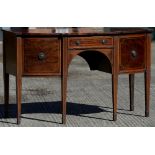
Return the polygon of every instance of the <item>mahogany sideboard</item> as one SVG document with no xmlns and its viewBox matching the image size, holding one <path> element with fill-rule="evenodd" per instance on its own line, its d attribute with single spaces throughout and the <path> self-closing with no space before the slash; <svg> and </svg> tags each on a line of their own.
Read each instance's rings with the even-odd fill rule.
<svg viewBox="0 0 155 155">
<path fill-rule="evenodd" d="M 150 93 L 151 57 L 151 30 L 144 28 L 85 28 L 76 28 L 78 27 L 70 28 L 54 28 L 36 29 L 20 28 L 8 30 L 3 29 L 3 46 L 4 86 L 4 94 L 5 116 L 8 117 L 9 95 L 9 74 L 16 76 L 17 115 L 17 124 L 20 124 L 21 114 L 21 103 L 22 77 L 27 77 L 34 76 L 38 77 L 43 76 L 61 76 L 62 112 L 62 123 L 66 124 L 66 99 L 68 67 L 72 59 L 78 54 L 86 60 L 91 70 L 99 70 L 107 73 L 111 73 L 112 77 L 112 89 L 113 111 L 113 120 L 117 121 L 117 100 L 118 78 L 119 74 L 129 74 L 130 111 L 134 111 L 134 74 L 142 72 L 144 73 L 145 81 L 145 117 L 149 116 Z"/>
</svg>

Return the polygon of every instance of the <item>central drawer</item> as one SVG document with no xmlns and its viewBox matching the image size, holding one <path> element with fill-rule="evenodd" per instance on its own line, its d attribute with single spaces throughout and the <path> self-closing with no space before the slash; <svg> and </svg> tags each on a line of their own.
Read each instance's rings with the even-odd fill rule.
<svg viewBox="0 0 155 155">
<path fill-rule="evenodd" d="M 25 38 L 24 41 L 24 64 L 23 68 L 24 72 L 24 75 L 44 75 L 55 74 L 59 74 L 61 70 L 61 63 L 60 44 L 60 40 L 57 38 Z"/>
<path fill-rule="evenodd" d="M 89 36 L 91 37 L 73 37 L 69 38 L 68 43 L 68 47 L 71 49 L 87 48 L 99 48 L 112 47 L 113 45 L 113 38 L 111 37 L 101 36 L 95 37 L 91 36 L 93 37 Z"/>
</svg>

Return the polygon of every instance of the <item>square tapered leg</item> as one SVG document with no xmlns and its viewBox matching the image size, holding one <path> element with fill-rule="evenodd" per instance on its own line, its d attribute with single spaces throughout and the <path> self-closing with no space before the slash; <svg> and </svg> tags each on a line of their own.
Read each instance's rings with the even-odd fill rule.
<svg viewBox="0 0 155 155">
<path fill-rule="evenodd" d="M 112 92 L 113 106 L 113 120 L 116 121 L 117 119 L 117 100 L 118 86 L 118 75 L 112 75 Z"/>
<path fill-rule="evenodd" d="M 150 71 L 147 71 L 143 74 L 145 74 L 145 116 L 148 117 L 149 117 L 149 113 L 150 101 L 150 79 L 151 75 Z"/>
<path fill-rule="evenodd" d="M 134 74 L 129 74 L 129 87 L 130 101 L 130 111 L 134 111 L 134 76 L 135 78 Z"/>
<path fill-rule="evenodd" d="M 21 120 L 21 100 L 22 92 L 21 94 L 22 88 L 22 77 L 18 76 L 16 76 L 16 93 L 17 107 L 17 124 L 20 124 Z"/>
<path fill-rule="evenodd" d="M 4 74 L 4 114 L 6 119 L 8 116 L 9 100 L 9 74 L 5 73 Z"/>
</svg>

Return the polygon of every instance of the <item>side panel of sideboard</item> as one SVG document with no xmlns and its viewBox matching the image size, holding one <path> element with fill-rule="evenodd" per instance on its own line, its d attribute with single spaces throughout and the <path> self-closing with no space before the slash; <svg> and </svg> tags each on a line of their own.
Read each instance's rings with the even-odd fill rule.
<svg viewBox="0 0 155 155">
<path fill-rule="evenodd" d="M 4 31 L 3 34 L 3 63 L 5 72 L 13 75 L 16 75 L 17 61 L 17 51 L 16 53 L 17 47 L 17 40 L 15 35 L 14 34 L 10 32 Z"/>
</svg>

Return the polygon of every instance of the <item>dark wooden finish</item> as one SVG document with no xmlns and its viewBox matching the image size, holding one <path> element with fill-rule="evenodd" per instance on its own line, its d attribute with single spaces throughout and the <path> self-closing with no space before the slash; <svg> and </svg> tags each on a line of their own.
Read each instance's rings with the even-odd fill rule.
<svg viewBox="0 0 155 155">
<path fill-rule="evenodd" d="M 129 87 L 130 101 L 130 111 L 134 111 L 134 74 L 129 74 Z"/>
<path fill-rule="evenodd" d="M 3 52 L 4 50 L 3 55 L 3 71 L 4 85 L 4 106 L 5 112 L 4 112 L 6 119 L 8 116 L 8 112 L 9 98 L 9 75 L 10 74 L 6 73 L 6 47 L 4 43 L 3 45 Z M 5 37 L 4 35 L 3 39 Z"/>
<path fill-rule="evenodd" d="M 144 69 L 145 67 L 145 56 L 146 52 L 145 49 L 146 43 L 146 39 L 144 35 L 138 35 L 136 36 L 132 36 L 122 37 L 120 40 L 120 70 L 121 72 L 125 71 L 131 71 L 140 69 Z"/>
<path fill-rule="evenodd" d="M 17 124 L 20 124 L 21 120 L 21 99 L 22 93 L 21 95 L 22 87 L 22 77 L 18 75 L 16 77 L 16 94 L 17 108 Z"/>
<path fill-rule="evenodd" d="M 16 37 L 14 33 L 6 31 L 4 31 L 4 35 L 2 36 L 4 36 L 3 40 L 4 40 L 3 42 L 5 50 L 4 48 L 4 67 L 5 65 L 4 71 L 7 73 L 14 75 L 16 75 L 17 70 L 16 70 L 17 54 L 16 56 L 17 42 Z"/>
<path fill-rule="evenodd" d="M 5 73 L 4 74 L 4 104 L 5 108 L 4 106 L 5 110 L 5 113 L 4 111 L 5 117 L 6 119 L 8 117 L 8 113 L 9 101 L 9 74 Z"/>
<path fill-rule="evenodd" d="M 113 53 L 113 66 L 114 66 L 112 70 L 112 91 L 113 107 L 113 120 L 116 121 L 117 119 L 117 96 L 118 92 L 117 94 L 118 90 L 118 79 L 119 67 L 118 63 L 119 65 L 119 59 L 118 55 L 119 51 L 119 39 L 116 35 L 116 37 L 114 37 L 114 45 L 115 47 Z"/>
<path fill-rule="evenodd" d="M 3 64 L 4 80 L 4 97 L 5 113 L 5 117 L 8 117 L 9 98 L 9 74 L 15 75 L 16 77 L 17 73 L 17 51 L 16 53 L 17 47 L 17 38 L 16 38 L 14 33 L 10 32 L 4 31 L 3 44 Z"/>
<path fill-rule="evenodd" d="M 113 38 L 111 37 L 100 37 L 102 36 L 95 37 L 91 36 L 93 37 L 73 37 L 69 38 L 68 45 L 68 47 L 72 49 L 87 48 L 99 48 L 112 47 L 113 45 Z"/>
<path fill-rule="evenodd" d="M 28 27 L 11 27 L 10 29 L 13 31 L 28 31 Z"/>
<path fill-rule="evenodd" d="M 117 99 L 118 85 L 118 75 L 117 74 L 113 74 L 112 77 L 112 94 L 113 108 L 113 121 L 116 121 L 117 119 Z"/>
<path fill-rule="evenodd" d="M 22 92 L 21 94 L 22 90 L 22 70 L 23 66 L 21 65 L 23 65 L 22 61 L 23 63 L 22 48 L 23 50 L 22 42 L 23 44 L 22 39 L 23 38 L 17 37 L 17 60 L 16 71 L 17 69 L 16 76 L 16 92 L 17 108 L 17 124 L 20 124 L 21 118 L 21 100 Z"/>
<path fill-rule="evenodd" d="M 24 75 L 36 75 L 57 74 L 59 75 L 61 70 L 61 63 L 60 46 L 60 42 L 58 38 L 25 38 L 24 41 Z"/>
<path fill-rule="evenodd" d="M 151 30 L 142 28 L 63 28 L 34 29 L 22 28 L 14 28 L 9 31 L 3 29 L 4 39 L 4 66 L 3 64 L 4 72 L 4 91 L 5 113 L 7 114 L 9 102 L 9 74 L 16 75 L 17 112 L 17 123 L 20 124 L 21 108 L 22 76 L 52 76 L 57 75 L 61 76 L 61 89 L 62 111 L 62 122 L 66 124 L 66 111 L 67 103 L 66 105 L 67 93 L 67 85 L 68 67 L 74 57 L 78 55 L 86 60 L 91 70 L 97 70 L 113 74 L 112 75 L 112 89 L 113 111 L 113 120 L 117 121 L 117 105 L 118 83 L 118 75 L 124 73 L 129 74 L 130 110 L 134 110 L 134 74 L 140 72 L 144 72 L 145 76 L 145 116 L 149 116 L 150 93 L 151 61 Z"/>
<path fill-rule="evenodd" d="M 62 123 L 65 124 L 66 122 L 66 105 L 67 107 L 66 103 L 67 93 L 66 94 L 67 90 L 67 79 L 68 71 L 67 58 L 68 60 L 67 53 L 68 48 L 67 45 L 67 40 L 68 42 L 67 38 L 63 38 L 62 43 L 62 49 L 63 47 L 62 52 L 62 67 L 61 82 L 61 90 L 62 94 L 61 92 L 62 96 Z"/>
<path fill-rule="evenodd" d="M 59 36 L 76 37 L 80 37 L 87 36 L 85 37 L 92 36 L 119 36 L 135 34 L 137 35 L 140 34 L 151 33 L 152 31 L 151 29 L 141 28 L 112 28 L 104 27 L 106 28 L 100 27 L 96 28 L 90 27 L 70 28 L 52 27 L 53 28 L 43 29 L 32 29 L 22 28 L 24 29 L 17 28 L 12 30 L 12 31 L 16 36 L 29 37 L 45 37 Z"/>
<path fill-rule="evenodd" d="M 146 35 L 147 41 L 147 47 L 146 62 L 146 69 L 144 75 L 145 73 L 145 116 L 148 117 L 149 115 L 150 99 L 150 89 L 151 73 L 151 35 L 149 34 Z"/>
</svg>

